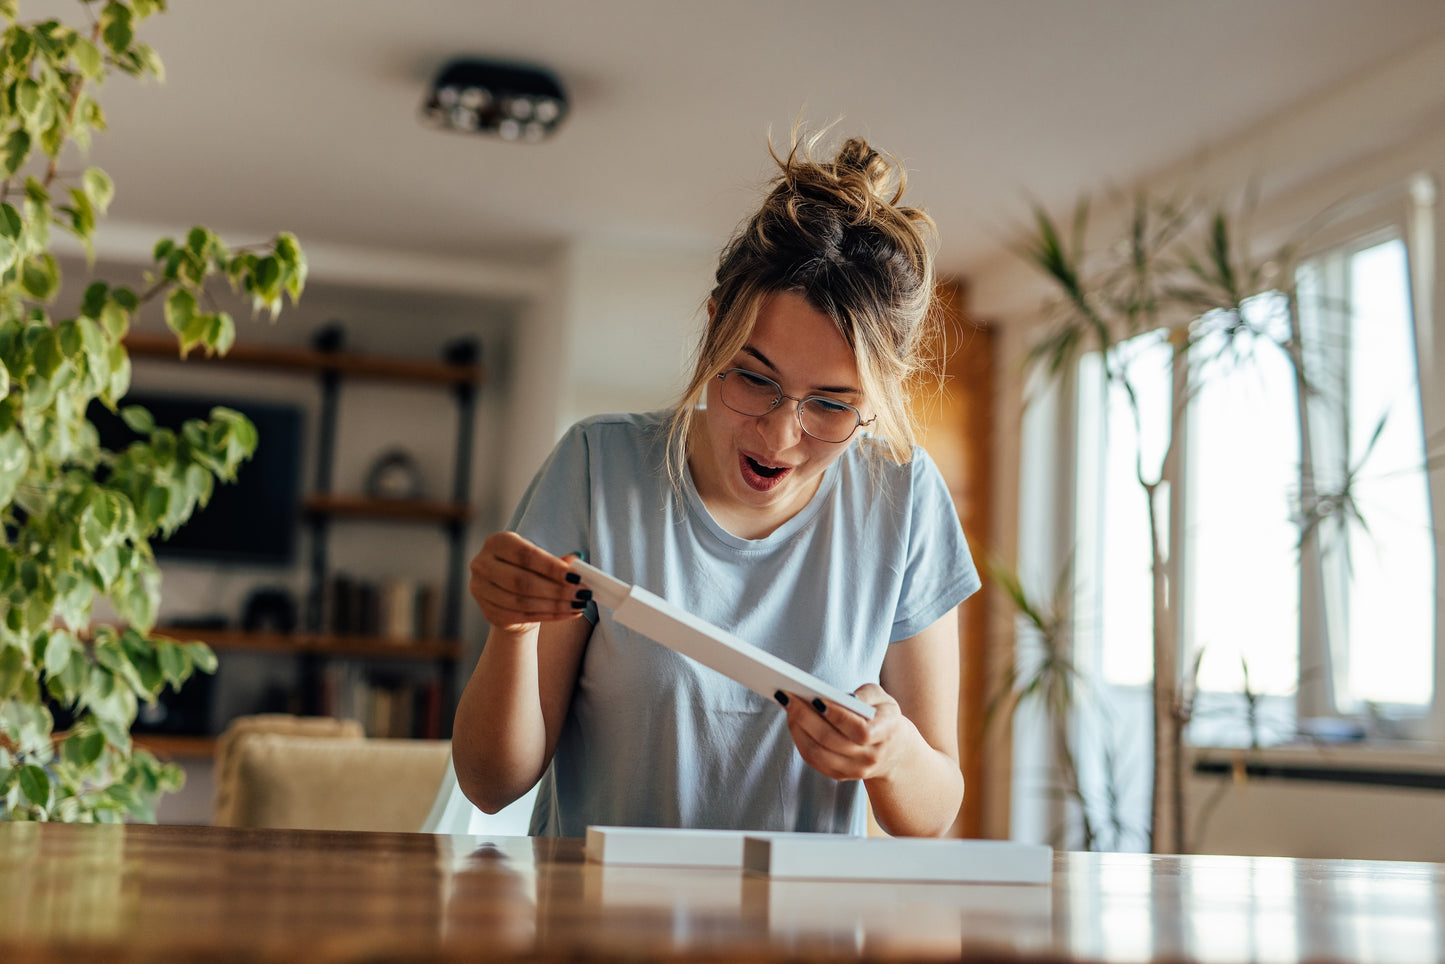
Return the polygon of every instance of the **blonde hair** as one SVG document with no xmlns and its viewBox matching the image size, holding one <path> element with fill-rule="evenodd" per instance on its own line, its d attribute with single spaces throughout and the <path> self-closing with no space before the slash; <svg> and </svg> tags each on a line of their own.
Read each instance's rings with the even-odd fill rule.
<svg viewBox="0 0 1445 964">
<path fill-rule="evenodd" d="M 878 418 L 873 432 L 882 444 L 867 447 L 902 465 L 910 460 L 918 432 L 909 400 L 921 384 L 937 385 L 941 376 L 932 350 L 939 322 L 935 310 L 933 248 L 937 228 L 923 210 L 900 205 L 907 174 L 896 158 L 876 151 L 860 138 L 847 138 L 832 161 L 815 161 L 812 154 L 826 130 L 802 138 L 795 128 L 788 156 L 780 158 L 769 142 L 769 152 L 780 170 L 764 203 L 723 249 L 710 296 L 711 316 L 698 345 L 692 377 L 675 408 L 668 429 L 667 469 L 675 484 L 682 481 L 695 411 L 711 382 L 747 343 L 764 299 L 776 293 L 797 292 L 814 308 L 831 318 L 855 355 L 862 389 Z"/>
</svg>

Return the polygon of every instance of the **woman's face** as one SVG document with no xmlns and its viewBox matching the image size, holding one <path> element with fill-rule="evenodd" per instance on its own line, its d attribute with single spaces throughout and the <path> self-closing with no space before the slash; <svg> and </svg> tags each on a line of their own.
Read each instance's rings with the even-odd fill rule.
<svg viewBox="0 0 1445 964">
<path fill-rule="evenodd" d="M 798 421 L 798 402 L 785 398 L 771 413 L 755 418 L 729 409 L 721 399 L 722 382 L 714 377 L 708 390 L 707 406 L 696 418 L 688 465 L 701 498 L 720 525 L 742 538 L 762 538 L 802 510 L 817 489 L 824 471 L 845 452 L 852 439 L 842 443 L 823 442 L 804 433 Z M 794 397 L 821 396 L 852 405 L 869 418 L 854 355 L 831 319 L 811 306 L 803 296 L 788 291 L 765 297 L 749 341 L 725 368 L 739 368 L 767 377 L 780 385 L 783 393 Z"/>
</svg>

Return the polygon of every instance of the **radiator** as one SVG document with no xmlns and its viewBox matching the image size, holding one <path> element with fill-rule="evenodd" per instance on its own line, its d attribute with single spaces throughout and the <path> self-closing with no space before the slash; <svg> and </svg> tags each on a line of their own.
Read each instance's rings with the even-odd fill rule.
<svg viewBox="0 0 1445 964">
<path fill-rule="evenodd" d="M 1445 862 L 1445 752 L 1433 745 L 1410 749 L 1349 745 L 1280 747 L 1251 750 L 1196 748 L 1187 769 L 1186 788 L 1190 849 L 1197 853 Z"/>
</svg>

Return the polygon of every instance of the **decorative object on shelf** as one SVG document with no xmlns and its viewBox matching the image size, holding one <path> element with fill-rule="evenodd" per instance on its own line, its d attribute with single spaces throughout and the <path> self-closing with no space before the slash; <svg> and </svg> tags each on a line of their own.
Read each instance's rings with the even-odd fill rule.
<svg viewBox="0 0 1445 964">
<path fill-rule="evenodd" d="M 346 334 L 344 326 L 338 321 L 332 320 L 312 334 L 312 345 L 318 352 L 335 353 L 343 351 L 346 346 Z"/>
<path fill-rule="evenodd" d="M 568 99 L 557 77 L 550 71 L 536 67 L 461 57 L 446 64 L 434 80 L 423 104 L 423 116 L 443 128 L 476 133 L 495 134 L 506 140 L 539 141 L 551 135 L 567 115 Z"/>
<path fill-rule="evenodd" d="M 448 342 L 442 349 L 442 357 L 446 364 L 460 366 L 475 366 L 480 362 L 481 354 L 481 346 L 478 340 L 472 337 L 465 337 Z"/>
<path fill-rule="evenodd" d="M 401 449 L 389 449 L 378 456 L 369 469 L 364 487 L 367 495 L 373 499 L 400 500 L 415 500 L 424 497 L 424 487 L 419 466 L 410 454 Z"/>
<path fill-rule="evenodd" d="M 294 597 L 290 591 L 281 587 L 261 587 L 250 593 L 244 605 L 241 623 L 242 629 L 248 632 L 287 634 L 294 632 L 297 627 L 297 605 Z"/>
</svg>

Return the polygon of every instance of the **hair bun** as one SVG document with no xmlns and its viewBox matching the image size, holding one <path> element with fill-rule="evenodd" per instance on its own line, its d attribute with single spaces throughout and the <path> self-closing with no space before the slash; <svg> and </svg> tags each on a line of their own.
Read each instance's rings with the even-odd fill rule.
<svg viewBox="0 0 1445 964">
<path fill-rule="evenodd" d="M 862 187 L 871 198 L 895 205 L 901 197 L 904 177 L 900 165 L 879 153 L 860 137 L 850 137 L 842 144 L 834 161 L 833 168 L 840 181 L 853 181 L 856 187 Z"/>
</svg>

